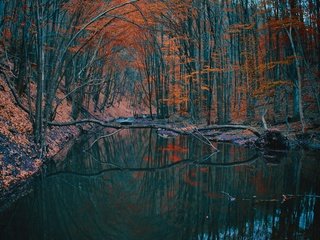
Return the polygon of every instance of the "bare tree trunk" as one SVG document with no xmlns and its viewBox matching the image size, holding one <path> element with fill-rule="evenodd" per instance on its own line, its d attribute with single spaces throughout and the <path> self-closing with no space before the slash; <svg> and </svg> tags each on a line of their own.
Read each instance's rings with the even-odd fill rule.
<svg viewBox="0 0 320 240">
<path fill-rule="evenodd" d="M 43 30 L 41 25 L 43 17 L 43 12 L 41 8 L 42 1 L 41 0 L 37 0 L 35 8 L 36 8 L 36 19 L 37 41 L 37 61 L 38 59 L 37 66 L 37 83 L 36 106 L 36 111 L 34 131 L 35 138 L 35 142 L 41 146 L 41 149 L 43 149 L 44 143 L 44 138 L 43 134 L 45 130 L 44 128 L 43 130 L 43 107 L 42 107 L 44 92 L 43 93 L 44 83 L 44 62 L 43 39 Z"/>
<path fill-rule="evenodd" d="M 305 123 L 303 110 L 302 95 L 302 76 L 301 71 L 300 62 L 293 39 L 292 34 L 292 27 L 291 25 L 289 29 L 290 30 L 286 29 L 286 32 L 290 41 L 291 47 L 294 55 L 296 72 L 297 72 L 297 81 L 294 82 L 295 86 L 296 87 L 298 92 L 296 97 L 298 98 L 299 114 L 300 120 L 302 127 L 302 131 L 304 134 L 305 130 Z"/>
</svg>

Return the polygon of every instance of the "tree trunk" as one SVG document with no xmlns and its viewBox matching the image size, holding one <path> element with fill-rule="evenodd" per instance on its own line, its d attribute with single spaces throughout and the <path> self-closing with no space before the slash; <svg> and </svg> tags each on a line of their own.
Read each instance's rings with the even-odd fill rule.
<svg viewBox="0 0 320 240">
<path fill-rule="evenodd" d="M 41 0 L 37 0 L 35 7 L 36 13 L 36 20 L 37 42 L 37 79 L 37 86 L 36 103 L 35 124 L 34 128 L 35 142 L 40 145 L 41 149 L 41 151 L 43 150 L 44 142 L 44 136 L 43 136 L 45 129 L 43 129 L 43 107 L 42 107 L 44 92 L 43 93 L 44 83 L 44 62 L 43 39 L 43 30 L 41 25 L 43 17 L 43 12 L 41 6 L 42 2 Z"/>
<path fill-rule="evenodd" d="M 296 50 L 295 44 L 293 40 L 292 31 L 292 26 L 290 26 L 290 30 L 286 29 L 287 34 L 290 41 L 291 47 L 294 55 L 296 72 L 297 72 L 297 79 L 298 80 L 294 81 L 294 87 L 296 90 L 294 97 L 296 100 L 298 104 L 298 108 L 300 120 L 302 127 L 302 131 L 304 134 L 305 130 L 305 123 L 303 110 L 302 95 L 302 77 L 300 63 L 299 57 Z"/>
</svg>

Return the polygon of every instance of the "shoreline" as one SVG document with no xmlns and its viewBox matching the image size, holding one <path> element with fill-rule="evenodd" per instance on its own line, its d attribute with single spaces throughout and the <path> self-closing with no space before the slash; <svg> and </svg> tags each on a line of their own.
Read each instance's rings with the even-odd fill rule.
<svg viewBox="0 0 320 240">
<path fill-rule="evenodd" d="M 6 137 L 0 134 L 0 149 L 2 160 L 1 162 L 2 166 L 2 185 L 0 189 L 0 212 L 5 209 L 17 200 L 32 191 L 31 185 L 35 177 L 39 175 L 43 166 L 49 161 L 59 161 L 66 155 L 75 142 L 77 138 L 83 134 L 81 130 L 85 129 L 85 131 L 95 129 L 95 125 L 86 124 L 83 126 L 69 126 L 51 127 L 50 131 L 47 136 L 47 142 L 51 144 L 48 154 L 45 158 L 41 159 L 37 158 L 36 146 L 32 143 L 28 146 L 20 147 L 15 143 L 7 141 Z M 258 139 L 253 133 L 246 130 L 233 129 L 225 131 L 203 131 L 203 136 L 214 142 L 221 142 L 239 145 L 245 147 L 260 149 L 255 143 Z M 160 120 L 155 121 L 134 119 L 135 128 L 140 124 L 144 127 L 149 124 L 154 126 L 155 122 L 164 126 L 175 128 L 179 127 L 179 123 L 170 124 Z M 304 148 L 297 143 L 296 135 L 294 134 L 295 138 L 287 139 L 289 147 L 283 150 L 287 151 Z M 177 134 L 169 130 L 158 129 L 158 135 L 165 134 L 170 137 L 170 134 Z M 11 172 L 7 170 L 7 175 L 3 175 L 3 163 L 7 163 L 7 167 Z M 319 151 L 320 148 L 309 148 L 310 151 L 315 150 Z M 15 161 L 15 156 L 20 156 L 19 161 Z M 125 125 L 124 128 L 129 129 L 131 125 Z M 262 146 L 261 151 L 269 149 Z M 274 130 L 282 133 L 280 130 Z M 317 137 L 319 138 L 319 133 Z"/>
<path fill-rule="evenodd" d="M 39 174 L 44 163 L 50 159 L 61 159 L 67 153 L 69 148 L 73 145 L 74 140 L 89 129 L 93 129 L 98 126 L 89 123 L 85 123 L 81 125 L 57 126 L 51 126 L 46 134 L 47 154 L 43 159 L 39 159 L 38 147 L 33 143 L 32 125 L 27 114 L 18 107 L 15 103 L 11 92 L 4 80 L 0 78 L 0 92 L 2 97 L 0 104 L 0 168 L 1 172 L 0 179 L 0 212 L 4 203 L 7 205 L 6 201 L 11 202 L 11 199 L 18 199 L 17 195 L 23 195 L 25 191 L 24 187 L 31 183 L 33 178 Z M 191 124 L 186 118 L 160 119 L 151 120 L 147 114 L 143 114 L 144 109 L 140 109 L 140 118 L 132 117 L 132 110 L 128 104 L 124 102 L 119 104 L 109 109 L 104 113 L 95 113 L 98 119 L 104 119 L 111 124 L 117 124 L 117 127 L 130 128 L 130 124 L 147 127 L 163 126 L 162 135 L 166 136 L 171 134 L 172 130 L 179 132 L 187 132 L 190 134 L 198 133 L 197 129 L 208 127 L 204 124 Z M 312 147 L 310 149 L 320 150 L 320 140 L 319 127 L 313 127 L 309 125 L 310 132 L 307 134 L 299 134 L 299 123 L 296 122 L 291 124 L 292 132 L 287 132 L 286 125 L 276 125 L 269 129 L 271 130 L 275 128 L 281 133 L 288 137 L 290 148 Z M 224 142 L 246 146 L 249 146 L 257 140 L 255 136 L 247 130 L 239 129 L 226 131 L 218 129 L 207 130 L 200 133 L 211 141 Z M 58 108 L 56 122 L 67 122 L 71 120 L 70 117 L 71 105 L 66 101 Z M 261 127 L 256 122 L 256 127 L 261 131 L 263 131 Z M 59 90 L 59 96 L 62 97 L 63 93 Z M 248 130 L 253 126 L 247 126 Z"/>
<path fill-rule="evenodd" d="M 1 170 L 0 203 L 0 211 L 21 197 L 24 196 L 26 191 L 30 192 L 28 187 L 35 177 L 39 175 L 44 165 L 62 151 L 67 145 L 72 143 L 74 139 L 80 135 L 80 131 L 73 126 L 68 127 L 63 127 L 53 131 L 55 138 L 49 138 L 50 142 L 55 142 L 55 145 L 60 147 L 55 147 L 55 149 L 48 152 L 49 156 L 41 159 L 37 157 L 38 153 L 36 147 L 33 143 L 23 146 L 19 145 L 8 140 L 4 135 L 0 134 Z"/>
</svg>

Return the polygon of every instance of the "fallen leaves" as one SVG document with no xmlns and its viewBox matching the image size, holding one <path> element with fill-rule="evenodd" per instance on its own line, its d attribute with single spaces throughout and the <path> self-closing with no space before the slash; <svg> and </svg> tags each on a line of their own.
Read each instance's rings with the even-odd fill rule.
<svg viewBox="0 0 320 240">
<path fill-rule="evenodd" d="M 6 136 L 13 142 L 18 144 L 25 145 L 29 144 L 28 136 L 32 133 L 32 125 L 26 113 L 22 111 L 19 107 L 15 105 L 9 89 L 5 82 L 0 77 L 0 84 L 3 88 L 3 91 L 1 91 L 0 106 L 0 133 Z"/>
<path fill-rule="evenodd" d="M 23 161 L 21 156 L 20 156 L 15 159 L 9 159 L 13 162 L 11 163 L 5 162 L 2 153 L 0 156 L 0 170 L 1 168 L 0 174 L 0 189 L 2 188 L 7 189 L 9 188 L 16 183 L 26 180 L 37 172 L 42 165 L 43 163 L 40 159 L 36 159 L 34 160 L 25 156 Z M 27 163 L 27 161 L 31 162 L 34 161 L 31 165 Z"/>
</svg>

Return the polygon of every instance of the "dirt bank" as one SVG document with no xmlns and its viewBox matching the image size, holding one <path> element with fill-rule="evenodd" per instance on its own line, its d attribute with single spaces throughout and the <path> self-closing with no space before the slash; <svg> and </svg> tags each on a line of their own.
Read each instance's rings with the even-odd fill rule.
<svg viewBox="0 0 320 240">
<path fill-rule="evenodd" d="M 22 186 L 24 182 L 37 173 L 45 160 L 43 159 L 39 159 L 38 148 L 33 141 L 32 128 L 32 124 L 27 113 L 22 110 L 15 103 L 15 101 L 6 82 L 2 79 L 0 79 L 0 155 L 0 169 L 1 173 L 0 178 L 0 201 L 4 199 L 18 188 Z M 70 127 L 54 128 L 50 129 L 47 135 L 48 151 L 46 158 L 49 158 L 53 156 L 63 147 L 65 143 L 79 134 L 78 128 L 74 126 L 68 126 Z M 57 114 L 57 120 L 69 120 L 68 116 L 71 106 L 69 106 L 67 102 L 62 105 L 62 109 L 65 109 Z M 22 98 L 25 102 L 27 100 Z"/>
<path fill-rule="evenodd" d="M 23 192 L 24 185 L 28 183 L 30 179 L 38 173 L 45 160 L 53 157 L 66 146 L 66 144 L 76 137 L 81 133 L 81 129 L 93 127 L 91 125 L 73 126 L 50 127 L 46 135 L 47 150 L 47 154 L 44 159 L 39 159 L 38 147 L 33 143 L 32 124 L 27 113 L 17 106 L 9 87 L 4 80 L 0 78 L 0 169 L 0 205 L 7 201 L 8 195 L 12 196 L 13 192 Z M 117 103 L 114 107 L 108 108 L 105 113 L 95 112 L 89 108 L 89 114 L 99 119 L 108 120 L 121 116 L 128 117 L 133 115 L 129 102 L 123 101 Z M 71 110 L 71 104 L 64 100 L 59 106 L 54 120 L 58 122 L 67 122 L 72 120 L 70 116 Z M 31 83 L 31 97 L 35 97 L 35 85 Z M 59 90 L 56 98 L 62 99 L 64 96 L 63 92 Z M 22 96 L 22 101 L 27 102 L 26 97 Z M 138 112 L 142 112 L 141 108 Z"/>
</svg>

